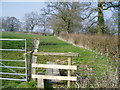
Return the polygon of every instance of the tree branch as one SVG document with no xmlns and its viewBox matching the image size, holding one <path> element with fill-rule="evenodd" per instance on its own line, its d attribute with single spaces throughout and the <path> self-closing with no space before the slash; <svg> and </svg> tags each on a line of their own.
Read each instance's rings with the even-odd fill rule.
<svg viewBox="0 0 120 90">
<path fill-rule="evenodd" d="M 91 25 L 87 27 L 87 29 L 91 28 L 94 24 L 98 22 L 99 21 L 96 21 L 91 24 Z"/>
<path fill-rule="evenodd" d="M 112 5 L 110 5 L 104 9 L 102 10 L 108 10 L 109 8 L 113 8 L 120 7 L 120 3 L 116 4 L 117 5 L 110 3 Z"/>
</svg>

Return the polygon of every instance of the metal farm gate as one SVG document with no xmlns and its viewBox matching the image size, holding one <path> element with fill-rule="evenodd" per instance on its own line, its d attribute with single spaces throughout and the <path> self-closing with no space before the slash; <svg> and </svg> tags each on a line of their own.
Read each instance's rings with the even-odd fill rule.
<svg viewBox="0 0 120 90">
<path fill-rule="evenodd" d="M 5 59 L 1 58 L 0 61 L 0 71 L 1 69 L 0 73 L 1 77 L 0 78 L 2 80 L 12 80 L 23 81 L 27 81 L 27 76 L 28 78 L 27 74 L 28 76 L 27 71 L 27 64 L 26 53 L 25 55 L 26 51 L 26 39 L 0 39 L 0 41 L 8 41 L 6 42 L 10 41 L 8 42 L 13 41 L 11 42 L 18 41 L 18 42 L 22 41 L 23 43 L 24 44 L 22 49 L 7 49 L 1 48 L 0 50 L 5 51 L 12 51 L 23 52 L 24 58 L 23 60 L 13 60 Z M 20 63 L 24 63 L 24 67 L 22 66 L 23 67 L 12 66 L 14 65 L 10 66 L 8 66 L 3 62 L 6 62 L 14 64 L 13 62 L 14 62 L 18 63 L 19 66 L 19 62 Z M 13 70 L 15 69 L 20 69 L 20 70 L 24 69 L 25 70 L 21 72 L 23 73 L 18 73 L 17 70 Z M 11 72 L 6 71 L 8 72 L 3 72 L 2 69 L 5 68 L 9 70 Z M 9 76 L 14 75 L 19 76 L 17 78 L 11 77 Z M 7 78 L 4 78 L 3 75 L 7 75 Z"/>
</svg>

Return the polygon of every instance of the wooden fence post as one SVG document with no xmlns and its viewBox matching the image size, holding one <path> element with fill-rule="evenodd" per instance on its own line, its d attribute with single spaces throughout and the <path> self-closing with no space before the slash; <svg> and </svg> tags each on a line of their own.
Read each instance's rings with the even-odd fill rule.
<svg viewBox="0 0 120 90">
<path fill-rule="evenodd" d="M 38 52 L 39 44 L 40 43 L 39 38 L 34 38 L 33 41 L 33 46 L 34 50 L 33 48 L 33 53 L 36 52 Z M 33 56 L 32 58 L 32 62 L 31 65 L 32 63 L 36 64 L 37 62 L 37 56 L 31 55 Z M 32 74 L 36 74 L 36 68 L 32 68 L 31 73 Z M 35 80 L 37 79 L 32 79 Z"/>
<path fill-rule="evenodd" d="M 37 86 L 38 90 L 39 88 L 44 89 L 44 79 L 42 78 L 37 78 Z M 43 73 L 41 72 L 39 72 L 38 75 L 43 75 Z"/>
<path fill-rule="evenodd" d="M 68 57 L 68 65 L 71 65 L 72 59 L 72 57 Z M 68 70 L 68 77 L 72 76 L 71 75 L 71 70 Z M 68 80 L 67 85 L 69 89 L 70 86 L 70 80 Z"/>
</svg>

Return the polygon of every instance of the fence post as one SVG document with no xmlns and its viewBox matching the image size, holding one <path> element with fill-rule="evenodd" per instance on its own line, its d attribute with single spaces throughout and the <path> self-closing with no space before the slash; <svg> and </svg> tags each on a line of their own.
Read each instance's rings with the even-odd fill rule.
<svg viewBox="0 0 120 90">
<path fill-rule="evenodd" d="M 72 59 L 72 57 L 68 57 L 68 65 L 71 65 Z M 68 70 L 68 77 L 72 76 L 71 75 L 71 70 Z M 70 86 L 70 80 L 68 80 L 67 85 L 69 89 Z"/>
<path fill-rule="evenodd" d="M 39 38 L 34 38 L 33 41 L 33 53 L 36 52 L 38 52 L 39 44 L 40 43 Z M 31 65 L 32 63 L 36 64 L 37 62 L 37 56 L 32 55 L 32 60 Z M 31 74 L 36 74 L 36 68 L 31 68 L 32 70 L 31 69 Z M 37 79 L 32 79 L 35 80 Z"/>
<path fill-rule="evenodd" d="M 37 78 L 37 88 L 45 89 L 44 88 L 44 79 L 42 78 Z M 41 72 L 39 72 L 38 75 L 43 75 L 43 73 Z"/>
</svg>

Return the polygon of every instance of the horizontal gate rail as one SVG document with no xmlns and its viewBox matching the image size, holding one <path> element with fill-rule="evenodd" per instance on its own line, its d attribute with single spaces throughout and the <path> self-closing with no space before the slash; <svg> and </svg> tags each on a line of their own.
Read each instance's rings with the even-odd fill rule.
<svg viewBox="0 0 120 90">
<path fill-rule="evenodd" d="M 0 72 L 0 74 L 4 74 L 13 75 L 25 75 L 27 74 L 15 73 L 10 73 Z"/>
<path fill-rule="evenodd" d="M 8 66 L 0 66 L 0 67 L 11 68 L 16 68 L 25 69 L 25 67 L 20 67 Z"/>
<path fill-rule="evenodd" d="M 0 77 L 1 80 L 10 80 L 21 81 L 27 81 L 27 79 L 18 79 L 6 78 L 2 78 Z"/>
<path fill-rule="evenodd" d="M 27 39 L 0 39 L 1 40 L 13 41 L 23 41 Z"/>
<path fill-rule="evenodd" d="M 77 66 L 73 66 L 65 65 L 54 65 L 50 64 L 52 65 L 46 64 L 32 64 L 32 67 L 41 68 L 48 68 L 61 69 L 73 70 L 77 70 Z"/>
<path fill-rule="evenodd" d="M 5 51 L 25 51 L 27 50 L 19 49 L 0 49 L 0 50 Z"/>
<path fill-rule="evenodd" d="M 0 61 L 14 61 L 17 62 L 15 61 L 20 62 L 25 62 L 25 60 L 12 60 L 0 59 Z"/>
</svg>

